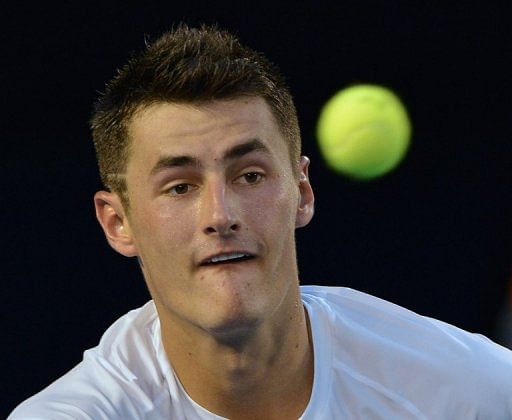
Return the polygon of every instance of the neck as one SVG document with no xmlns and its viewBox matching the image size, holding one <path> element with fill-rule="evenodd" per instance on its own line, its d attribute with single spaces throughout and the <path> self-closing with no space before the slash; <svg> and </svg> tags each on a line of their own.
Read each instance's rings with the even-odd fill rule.
<svg viewBox="0 0 512 420">
<path fill-rule="evenodd" d="M 306 407 L 310 397 L 313 379 L 313 353 L 308 319 L 300 298 L 300 292 L 298 286 L 292 299 L 275 313 L 272 318 L 230 334 L 214 335 L 199 331 L 192 333 L 183 331 L 179 332 L 172 326 L 162 324 L 162 338 L 166 353 L 180 381 L 191 398 L 206 409 L 224 417 L 243 419 L 261 418 L 272 419 L 299 418 Z"/>
</svg>

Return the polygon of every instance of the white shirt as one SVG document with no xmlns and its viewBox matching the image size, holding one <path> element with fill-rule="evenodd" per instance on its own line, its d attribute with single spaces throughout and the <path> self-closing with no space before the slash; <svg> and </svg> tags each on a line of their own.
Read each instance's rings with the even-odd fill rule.
<svg viewBox="0 0 512 420">
<path fill-rule="evenodd" d="M 314 351 L 314 382 L 311 398 L 301 420 L 365 419 L 512 419 L 512 352 L 479 335 L 469 333 L 446 323 L 418 315 L 399 306 L 351 289 L 333 287 L 301 286 L 302 298 L 310 319 Z M 32 419 L 78 420 L 123 419 L 223 419 L 200 406 L 191 399 L 181 385 L 168 361 L 162 346 L 159 321 L 154 305 L 152 301 L 140 308 L 129 312 L 114 323 L 104 334 L 98 346 L 85 352 L 83 362 L 42 391 L 24 402 L 10 415 L 9 420 Z"/>
</svg>

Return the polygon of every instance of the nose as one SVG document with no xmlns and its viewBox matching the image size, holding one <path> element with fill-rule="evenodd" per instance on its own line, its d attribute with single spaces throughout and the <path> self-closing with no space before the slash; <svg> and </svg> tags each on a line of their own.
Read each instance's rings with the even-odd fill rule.
<svg viewBox="0 0 512 420">
<path fill-rule="evenodd" d="M 232 197 L 230 197 L 225 184 L 220 182 L 205 189 L 203 199 L 201 203 L 202 208 L 201 210 L 202 216 L 203 232 L 208 235 L 216 235 L 224 237 L 232 235 L 240 229 L 240 219 L 236 216 L 237 212 Z"/>
</svg>

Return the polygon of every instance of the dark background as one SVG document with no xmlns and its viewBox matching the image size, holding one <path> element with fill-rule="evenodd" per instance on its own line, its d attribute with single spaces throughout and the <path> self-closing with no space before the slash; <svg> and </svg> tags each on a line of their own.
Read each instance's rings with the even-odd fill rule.
<svg viewBox="0 0 512 420">
<path fill-rule="evenodd" d="M 1 223 L 2 344 L 1 415 L 79 362 L 84 349 L 96 345 L 103 331 L 122 314 L 144 303 L 149 297 L 135 262 L 117 255 L 108 246 L 94 217 L 92 196 L 100 186 L 87 120 L 97 93 L 134 51 L 142 49 L 145 35 L 155 36 L 179 21 L 216 23 L 237 33 L 243 42 L 264 53 L 286 73 L 297 104 L 303 134 L 304 152 L 312 158 L 311 177 L 317 198 L 316 217 L 308 227 L 298 232 L 299 264 L 303 283 L 348 286 L 382 297 L 416 311 L 498 339 L 495 325 L 505 302 L 512 257 L 511 99 L 510 69 L 506 69 L 512 36 L 506 10 L 488 2 L 447 6 L 443 1 L 361 1 L 309 2 L 287 7 L 278 2 L 232 6 L 218 2 L 100 3 L 56 2 L 53 6 L 18 3 L 2 11 L 2 186 Z M 393 173 L 369 183 L 352 182 L 326 170 L 315 145 L 315 125 L 321 105 L 336 91 L 357 81 L 384 84 L 399 94 L 409 109 L 414 131 L 411 149 L 403 164 Z"/>
</svg>

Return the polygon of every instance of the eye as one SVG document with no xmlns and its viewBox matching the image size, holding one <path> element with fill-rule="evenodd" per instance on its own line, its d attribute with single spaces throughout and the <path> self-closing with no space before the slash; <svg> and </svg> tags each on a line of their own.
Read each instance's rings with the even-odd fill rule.
<svg viewBox="0 0 512 420">
<path fill-rule="evenodd" d="M 237 183 L 252 184 L 256 184 L 260 182 L 263 178 L 263 174 L 262 174 L 258 172 L 248 172 L 239 177 L 236 181 Z"/>
<path fill-rule="evenodd" d="M 179 184 L 172 187 L 168 190 L 168 194 L 172 196 L 175 196 L 187 194 L 195 188 L 193 185 L 184 183 L 183 184 Z"/>
</svg>

